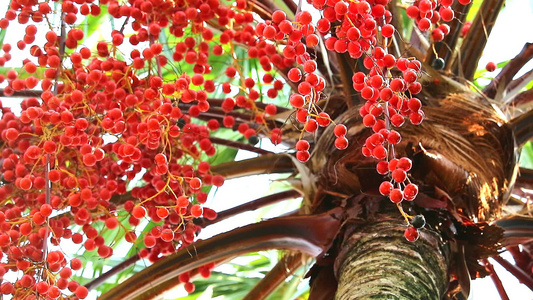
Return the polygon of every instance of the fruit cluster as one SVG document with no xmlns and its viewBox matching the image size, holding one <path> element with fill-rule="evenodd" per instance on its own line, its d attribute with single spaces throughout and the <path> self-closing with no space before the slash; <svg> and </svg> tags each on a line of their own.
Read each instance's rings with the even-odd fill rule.
<svg viewBox="0 0 533 300">
<path fill-rule="evenodd" d="M 225 178 L 211 172 L 210 160 L 217 152 L 210 137 L 222 127 L 236 130 L 252 143 L 257 143 L 259 135 L 269 136 L 274 145 L 282 142 L 283 130 L 272 121 L 280 107 L 263 101 L 280 98 L 287 86 L 294 85 L 296 92 L 288 97 L 288 104 L 296 110 L 295 118 L 301 125 L 301 136 L 295 147 L 297 159 L 305 163 L 311 156 L 311 146 L 303 135 L 334 124 L 335 147 L 342 150 L 348 148 L 347 127 L 334 122 L 318 103 L 327 97 L 326 80 L 314 53 L 322 39 L 326 49 L 355 58 L 363 57 L 363 65 L 369 71 L 353 73 L 353 87 L 366 102 L 360 110 L 364 125 L 373 131 L 362 150 L 364 155 L 378 159 L 377 172 L 391 178 L 381 184 L 380 191 L 398 205 L 402 200 L 413 201 L 418 189 L 408 178 L 411 160 L 395 157 L 394 148 L 402 139 L 395 128 L 401 127 L 407 118 L 413 124 L 420 124 L 425 116 L 415 95 L 420 92 L 421 63 L 415 59 L 396 57 L 388 52 L 388 47 L 395 34 L 391 12 L 386 9 L 389 0 L 341 1 L 313 0 L 309 2 L 323 14 L 316 24 L 308 11 L 300 11 L 292 21 L 283 11 L 272 12 L 272 19 L 257 23 L 254 12 L 258 5 L 239 0 L 227 7 L 220 0 L 127 0 L 66 0 L 60 1 L 12 0 L 5 17 L 0 20 L 0 28 L 8 29 L 13 21 L 26 28 L 16 47 L 28 54 L 21 67 L 0 75 L 0 82 L 6 82 L 4 97 L 32 89 L 41 89 L 22 101 L 20 116 L 0 104 L 2 115 L 0 122 L 2 184 L 0 188 L 0 276 L 20 274 L 15 281 L 4 280 L 0 286 L 0 293 L 22 299 L 36 299 L 38 294 L 53 299 L 74 293 L 78 298 L 86 298 L 88 290 L 71 278 L 72 272 L 82 268 L 82 260 L 64 255 L 58 247 L 63 240 L 70 240 L 106 259 L 113 255 L 113 245 L 121 238 L 142 248 L 138 256 L 154 261 L 192 243 L 201 228 L 192 222 L 196 218 L 215 219 L 217 213 L 205 206 L 208 185 L 221 186 Z M 408 16 L 414 18 L 422 31 L 432 29 L 431 35 L 436 42 L 450 31 L 445 22 L 454 18 L 450 0 L 420 0 L 407 8 Z M 91 48 L 87 44 L 82 22 L 105 13 L 124 25 Z M 243 69 L 241 61 L 254 61 L 262 68 L 255 76 Z M 12 45 L 3 43 L 0 67 L 11 60 Z M 410 240 L 417 233 L 414 218 L 404 214 L 412 226 L 406 236 Z M 61 15 L 61 29 L 52 27 L 49 20 L 52 15 Z M 217 76 L 215 65 L 221 58 L 229 62 Z M 180 279 L 189 291 L 194 290 L 194 284 L 184 275 Z M 158 223 L 142 233 L 142 220 Z M 198 270 L 204 276 L 209 276 L 212 264 Z M 224 99 L 209 98 L 215 91 L 224 94 Z M 39 34 L 45 38 L 44 44 L 34 43 Z"/>
<path fill-rule="evenodd" d="M 422 65 L 420 61 L 410 58 L 396 57 L 388 52 L 389 45 L 395 33 L 395 27 L 391 24 L 392 14 L 386 7 L 388 0 L 362 1 L 336 1 L 314 0 L 308 2 L 322 12 L 323 17 L 313 24 L 311 14 L 305 11 L 296 14 L 294 21 L 289 21 L 285 13 L 277 11 L 272 14 L 272 19 L 258 24 L 255 30 L 260 38 L 275 43 L 284 42 L 283 54 L 286 58 L 295 60 L 297 66 L 290 69 L 287 74 L 288 79 L 297 84 L 297 93 L 291 94 L 289 102 L 296 110 L 296 120 L 303 124 L 300 139 L 296 145 L 296 158 L 305 163 L 310 157 L 310 144 L 301 138 L 305 132 L 315 132 L 319 126 L 325 127 L 335 122 L 316 105 L 319 100 L 324 98 L 325 80 L 317 70 L 317 61 L 309 55 L 309 50 L 316 46 L 322 36 L 326 49 L 338 53 L 346 53 L 351 57 L 356 59 L 364 56 L 363 63 L 368 72 L 357 72 L 352 76 L 353 87 L 366 102 L 359 110 L 364 125 L 372 129 L 373 133 L 366 141 L 362 149 L 363 155 L 379 160 L 377 170 L 379 174 L 389 176 L 391 180 L 382 182 L 379 191 L 394 203 L 399 204 L 404 200 L 413 201 L 419 191 L 417 185 L 410 182 L 407 173 L 411 168 L 411 161 L 405 157 L 396 158 L 393 147 L 401 141 L 400 133 L 394 129 L 403 126 L 407 118 L 413 126 L 420 124 L 424 118 L 421 101 L 414 96 L 421 91 L 422 87 L 418 80 L 422 72 Z M 434 41 L 442 41 L 451 29 L 447 23 L 455 18 L 451 0 L 419 0 L 406 7 L 407 15 L 414 20 L 421 31 L 431 30 L 431 36 Z M 343 124 L 336 124 L 334 130 L 336 147 L 341 150 L 348 148 L 347 129 Z M 410 225 L 412 217 L 405 214 L 399 205 L 398 207 Z M 407 230 L 416 232 L 416 228 L 410 226 Z M 464 5 L 469 4 L 469 0 L 459 1 Z"/>
</svg>

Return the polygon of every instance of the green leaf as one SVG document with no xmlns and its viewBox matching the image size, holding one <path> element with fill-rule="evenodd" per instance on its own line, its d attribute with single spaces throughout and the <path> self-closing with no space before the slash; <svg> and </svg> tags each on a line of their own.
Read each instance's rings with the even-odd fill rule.
<svg viewBox="0 0 533 300">
<path fill-rule="evenodd" d="M 469 11 L 466 18 L 466 21 L 473 21 L 479 10 L 482 2 L 484 1 L 482 0 L 473 0 Z"/>
<path fill-rule="evenodd" d="M 44 70 L 47 68 L 41 67 L 37 67 L 37 69 L 35 73 L 31 74 L 26 71 L 23 67 L 16 68 L 10 67 L 0 67 L 0 74 L 6 74 L 7 72 L 11 70 L 15 70 L 19 74 L 18 78 L 21 79 L 25 79 L 31 76 L 33 76 L 37 78 L 44 78 Z M 1 47 L 1 43 L 0 41 L 0 45 Z"/>
<path fill-rule="evenodd" d="M 5 29 L 0 29 L 0 47 L 4 45 L 3 44 L 7 31 L 7 28 Z"/>
<path fill-rule="evenodd" d="M 107 19 L 106 18 L 107 14 L 103 12 L 104 10 L 107 11 L 107 5 L 100 5 L 102 9 L 102 12 L 99 16 L 94 16 L 90 14 L 86 16 L 81 26 L 84 26 L 81 28 L 84 32 L 84 39 L 83 39 L 78 43 L 82 44 L 85 40 L 93 35 L 102 25 Z"/>
<path fill-rule="evenodd" d="M 530 141 L 525 144 L 522 148 L 520 159 L 519 163 L 521 167 L 527 168 L 529 169 L 533 169 L 533 142 Z"/>
</svg>

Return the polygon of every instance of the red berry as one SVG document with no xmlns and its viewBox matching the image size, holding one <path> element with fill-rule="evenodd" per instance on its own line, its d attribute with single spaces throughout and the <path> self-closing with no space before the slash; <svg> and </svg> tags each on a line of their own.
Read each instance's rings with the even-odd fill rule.
<svg viewBox="0 0 533 300">
<path fill-rule="evenodd" d="M 409 115 L 409 119 L 410 121 L 413 125 L 417 125 L 421 124 L 425 116 L 424 112 L 420 110 L 419 111 L 410 113 Z"/>
<path fill-rule="evenodd" d="M 407 240 L 411 242 L 412 242 L 416 241 L 419 237 L 419 233 L 417 229 L 413 227 L 409 226 L 404 232 L 404 235 Z"/>
<path fill-rule="evenodd" d="M 394 145 L 398 144 L 401 140 L 401 136 L 400 135 L 397 131 L 393 130 L 391 130 L 387 136 L 387 140 L 390 144 Z"/>
<path fill-rule="evenodd" d="M 73 270 L 77 270 L 81 269 L 82 265 L 83 265 L 80 259 L 76 258 L 74 258 L 70 261 L 70 265 Z"/>
<path fill-rule="evenodd" d="M 418 193 L 418 189 L 417 185 L 411 183 L 407 185 L 404 190 L 404 196 L 407 201 L 411 201 L 414 200 Z"/>
<path fill-rule="evenodd" d="M 403 170 L 401 169 L 397 169 L 393 171 L 392 172 L 392 177 L 394 181 L 399 183 L 404 182 L 407 177 L 407 173 Z"/>
<path fill-rule="evenodd" d="M 23 178 L 22 178 L 19 183 L 20 188 L 24 190 L 30 190 L 32 188 L 32 184 L 33 184 L 31 179 L 27 177 Z"/>
<path fill-rule="evenodd" d="M 316 61 L 312 60 L 309 60 L 305 62 L 303 66 L 305 72 L 310 73 L 314 72 L 317 68 L 317 64 Z"/>
<path fill-rule="evenodd" d="M 167 228 L 168 229 L 163 229 L 161 232 L 161 236 L 160 236 L 163 241 L 167 242 L 171 242 L 174 238 L 174 233 L 171 229 Z"/>
<path fill-rule="evenodd" d="M 393 203 L 400 203 L 403 199 L 403 194 L 402 190 L 398 189 L 393 189 L 390 191 L 389 198 Z"/>
<path fill-rule="evenodd" d="M 36 284 L 35 287 L 38 293 L 42 294 L 46 294 L 48 292 L 49 286 L 47 282 L 41 281 Z"/>
<path fill-rule="evenodd" d="M 286 13 L 282 10 L 276 10 L 272 15 L 272 21 L 275 23 L 279 24 L 281 22 L 286 19 Z"/>
<path fill-rule="evenodd" d="M 403 116 L 399 114 L 394 114 L 390 119 L 391 123 L 396 127 L 401 127 L 405 122 L 405 120 Z"/>
<path fill-rule="evenodd" d="M 308 161 L 310 157 L 310 153 L 306 150 L 296 151 L 296 158 L 301 162 L 306 162 Z"/>
<path fill-rule="evenodd" d="M 395 30 L 393 26 L 391 24 L 387 24 L 382 27 L 382 35 L 385 37 L 389 38 L 393 36 Z"/>
<path fill-rule="evenodd" d="M 195 289 L 195 287 L 194 283 L 188 282 L 187 281 L 184 285 L 184 287 L 187 293 L 193 293 Z"/>
<path fill-rule="evenodd" d="M 313 132 L 317 130 L 318 126 L 318 124 L 316 120 L 314 119 L 309 119 L 305 125 L 304 129 L 308 132 Z"/>
<path fill-rule="evenodd" d="M 421 101 L 419 99 L 415 98 L 411 98 L 408 100 L 408 104 L 407 104 L 409 108 L 412 112 L 418 112 L 420 110 L 421 106 Z"/>
<path fill-rule="evenodd" d="M 388 181 L 383 181 L 380 185 L 379 190 L 382 195 L 385 196 L 389 195 L 393 187 L 392 183 Z"/>
<path fill-rule="evenodd" d="M 202 207 L 200 205 L 196 204 L 192 206 L 190 210 L 191 210 L 191 214 L 192 216 L 197 218 L 201 216 L 203 211 Z"/>
<path fill-rule="evenodd" d="M 487 62 L 486 69 L 488 72 L 492 72 L 496 70 L 497 66 L 494 62 L 489 62 L 488 64 Z"/>
<path fill-rule="evenodd" d="M 334 127 L 334 133 L 336 137 L 338 137 L 346 135 L 347 131 L 347 130 L 346 126 L 342 124 L 339 124 Z"/>
<path fill-rule="evenodd" d="M 296 150 L 300 151 L 304 151 L 309 150 L 310 146 L 308 141 L 304 140 L 299 140 L 296 144 Z"/>
<path fill-rule="evenodd" d="M 376 123 L 376 119 L 374 115 L 370 114 L 367 114 L 363 119 L 363 124 L 367 127 L 371 127 Z"/>
<path fill-rule="evenodd" d="M 290 80 L 294 82 L 299 82 L 302 78 L 302 72 L 297 68 L 294 68 L 290 69 L 287 75 L 289 79 Z"/>
<path fill-rule="evenodd" d="M 431 21 L 427 18 L 422 18 L 418 23 L 418 27 L 421 31 L 425 31 L 429 30 L 429 29 L 431 25 Z"/>
<path fill-rule="evenodd" d="M 16 129 L 14 128 L 10 128 L 5 131 L 6 133 L 6 138 L 10 141 L 12 141 L 16 140 L 19 136 L 19 131 Z"/>
<path fill-rule="evenodd" d="M 201 188 L 202 184 L 201 180 L 199 178 L 195 177 L 189 181 L 189 185 L 191 189 L 195 190 L 199 190 Z"/>
<path fill-rule="evenodd" d="M 132 211 L 132 215 L 137 219 L 141 219 L 141 218 L 145 217 L 146 213 L 146 209 L 142 206 L 135 206 Z"/>
<path fill-rule="evenodd" d="M 377 145 L 372 151 L 372 155 L 377 159 L 385 159 L 387 156 L 387 150 L 381 145 Z"/>
<path fill-rule="evenodd" d="M 343 150 L 347 148 L 349 143 L 346 137 L 344 136 L 341 136 L 337 137 L 334 143 L 336 148 L 340 150 Z"/>
<path fill-rule="evenodd" d="M 382 175 L 384 175 L 388 174 L 389 170 L 388 167 L 389 163 L 386 161 L 379 161 L 376 167 L 377 172 Z"/>
<path fill-rule="evenodd" d="M 328 114 L 324 112 L 320 112 L 317 117 L 316 120 L 318 122 L 319 126 L 324 127 L 328 126 L 331 122 L 331 118 L 330 118 L 329 114 Z"/>
<path fill-rule="evenodd" d="M 77 287 L 74 293 L 75 293 L 76 296 L 81 299 L 85 299 L 88 295 L 88 290 L 85 286 L 81 286 L 81 285 Z"/>
<path fill-rule="evenodd" d="M 396 168 L 401 169 L 407 172 L 408 171 L 411 169 L 412 165 L 412 161 L 408 158 L 407 157 L 403 157 L 399 159 L 397 164 L 396 167 Z"/>
</svg>

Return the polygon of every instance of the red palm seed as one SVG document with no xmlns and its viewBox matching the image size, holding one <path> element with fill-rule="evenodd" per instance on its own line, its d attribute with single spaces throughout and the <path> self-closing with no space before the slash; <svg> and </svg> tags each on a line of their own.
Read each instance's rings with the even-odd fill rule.
<svg viewBox="0 0 533 300">
<path fill-rule="evenodd" d="M 30 178 L 26 177 L 24 178 L 22 178 L 19 183 L 19 187 L 24 190 L 30 190 L 32 187 L 32 180 Z"/>
<path fill-rule="evenodd" d="M 88 290 L 85 286 L 81 286 L 81 285 L 77 287 L 74 293 L 75 293 L 76 296 L 81 299 L 85 299 L 88 295 Z"/>
<path fill-rule="evenodd" d="M 394 203 L 400 203 L 403 199 L 403 194 L 402 190 L 398 189 L 392 189 L 389 194 L 389 199 Z"/>
<path fill-rule="evenodd" d="M 363 119 L 363 124 L 367 127 L 371 127 L 376 123 L 376 119 L 374 115 L 370 114 L 367 114 Z"/>
<path fill-rule="evenodd" d="M 303 95 L 307 95 L 311 93 L 312 88 L 311 84 L 305 81 L 300 83 L 299 82 L 297 89 L 298 87 L 298 92 Z"/>
<path fill-rule="evenodd" d="M 394 145 L 398 144 L 401 140 L 401 136 L 400 135 L 397 131 L 393 130 L 391 130 L 388 135 L 387 137 L 387 141 L 391 144 Z"/>
<path fill-rule="evenodd" d="M 281 10 L 276 10 L 272 15 L 272 21 L 277 24 L 278 24 L 283 21 L 286 20 L 286 14 L 285 12 Z"/>
<path fill-rule="evenodd" d="M 372 154 L 375 158 L 380 159 L 385 159 L 387 156 L 387 151 L 382 145 L 378 145 L 372 150 Z"/>
<path fill-rule="evenodd" d="M 48 204 L 43 204 L 40 209 L 40 212 L 43 217 L 47 217 L 51 215 L 52 211 L 52 207 Z"/>
<path fill-rule="evenodd" d="M 304 129 L 308 132 L 315 132 L 317 130 L 318 126 L 318 124 L 316 120 L 314 119 L 309 119 L 306 123 Z"/>
<path fill-rule="evenodd" d="M 301 11 L 303 12 L 298 13 L 295 18 L 297 22 L 299 22 L 304 25 L 307 25 L 311 23 L 312 21 L 312 16 L 310 12 L 306 11 Z"/>
<path fill-rule="evenodd" d="M 392 177 L 394 181 L 400 183 L 405 181 L 407 177 L 407 175 L 405 171 L 401 169 L 397 169 L 393 171 L 392 172 Z"/>
<path fill-rule="evenodd" d="M 409 115 L 409 119 L 410 121 L 413 125 L 417 125 L 421 124 L 425 116 L 424 112 L 420 110 L 419 111 L 410 113 Z"/>
<path fill-rule="evenodd" d="M 167 228 L 162 230 L 160 238 L 164 241 L 167 242 L 171 242 L 174 238 L 174 232 L 170 229 Z"/>
<path fill-rule="evenodd" d="M 191 207 L 191 215 L 196 218 L 201 217 L 203 210 L 201 206 L 197 204 L 196 204 Z"/>
<path fill-rule="evenodd" d="M 5 131 L 6 137 L 8 141 L 12 141 L 16 140 L 19 136 L 19 132 L 17 129 L 13 128 L 10 128 Z"/>
<path fill-rule="evenodd" d="M 301 94 L 292 94 L 289 99 L 289 101 L 292 106 L 296 108 L 302 108 L 305 103 L 305 101 Z"/>
<path fill-rule="evenodd" d="M 431 21 L 427 18 L 422 18 L 418 23 L 418 27 L 421 31 L 425 31 L 429 30 L 429 29 L 431 25 Z"/>
<path fill-rule="evenodd" d="M 48 153 L 54 153 L 56 151 L 57 147 L 56 143 L 52 141 L 46 141 L 43 145 L 43 150 Z"/>
<path fill-rule="evenodd" d="M 168 210 L 164 207 L 161 207 L 157 208 L 156 212 L 157 216 L 161 218 L 161 219 L 165 219 L 169 214 Z"/>
<path fill-rule="evenodd" d="M 334 128 L 334 135 L 337 137 L 343 136 L 347 134 L 347 129 L 345 125 L 341 124 L 337 124 Z"/>
<path fill-rule="evenodd" d="M 160 153 L 158 154 L 156 154 L 154 158 L 155 161 L 157 165 L 165 164 L 167 163 L 167 159 L 165 155 Z"/>
<path fill-rule="evenodd" d="M 386 161 L 379 161 L 376 167 L 377 172 L 382 175 L 384 175 L 388 174 L 389 171 L 388 166 L 388 162 Z"/>
<path fill-rule="evenodd" d="M 70 261 L 70 266 L 73 270 L 77 270 L 81 269 L 82 265 L 82 263 L 80 259 L 76 258 L 75 258 Z"/>
<path fill-rule="evenodd" d="M 201 180 L 199 178 L 195 177 L 189 181 L 189 187 L 194 190 L 199 190 L 201 188 L 202 184 Z"/>
<path fill-rule="evenodd" d="M 394 114 L 390 119 L 391 123 L 396 127 L 401 127 L 405 122 L 405 120 L 403 116 L 399 114 Z"/>
<path fill-rule="evenodd" d="M 412 242 L 416 241 L 419 237 L 419 233 L 417 229 L 411 226 L 410 226 L 404 231 L 404 235 L 407 240 L 411 242 Z"/>
<path fill-rule="evenodd" d="M 383 36 L 388 38 L 392 37 L 395 31 L 394 27 L 390 24 L 387 24 L 382 27 L 382 31 L 381 31 Z"/>
<path fill-rule="evenodd" d="M 188 294 L 189 292 L 189 294 L 194 292 L 195 288 L 195 287 L 194 283 L 190 282 L 186 282 L 184 285 L 184 289 L 185 289 Z"/>
<path fill-rule="evenodd" d="M 296 152 L 296 158 L 301 162 L 307 162 L 309 160 L 310 156 L 310 155 L 309 151 L 305 150 L 301 150 Z"/>
<path fill-rule="evenodd" d="M 118 225 L 118 220 L 114 217 L 110 217 L 105 220 L 105 226 L 109 229 L 113 229 L 117 227 Z"/>
<path fill-rule="evenodd" d="M 340 136 L 336 138 L 334 143 L 336 148 L 340 150 L 343 150 L 347 148 L 349 143 L 346 137 L 344 136 Z"/>
<path fill-rule="evenodd" d="M 41 281 L 36 284 L 35 287 L 38 293 L 41 294 L 45 295 L 48 291 L 50 286 L 49 285 L 47 282 Z"/>
<path fill-rule="evenodd" d="M 145 217 L 146 213 L 146 209 L 144 207 L 140 206 L 135 206 L 132 211 L 132 214 L 135 218 L 140 219 L 144 217 Z"/>
<path fill-rule="evenodd" d="M 59 287 L 55 286 L 50 286 L 49 290 L 48 288 L 47 296 L 53 299 L 57 299 L 61 294 Z"/>
<path fill-rule="evenodd" d="M 404 190 L 404 196 L 407 201 L 411 201 L 414 200 L 418 193 L 418 189 L 417 185 L 411 183 L 407 185 Z"/>
<path fill-rule="evenodd" d="M 401 169 L 407 172 L 408 171 L 410 170 L 412 166 L 412 162 L 409 158 L 405 157 L 403 157 L 398 160 L 398 165 L 397 163 L 396 168 Z"/>
<path fill-rule="evenodd" d="M 297 68 L 291 68 L 288 73 L 287 75 L 290 81 L 291 80 L 293 82 L 299 82 L 302 78 L 302 72 Z"/>
<path fill-rule="evenodd" d="M 95 155 L 91 153 L 90 153 L 83 155 L 83 163 L 87 166 L 93 166 L 95 165 L 97 160 L 96 159 Z"/>
<path fill-rule="evenodd" d="M 388 181 L 383 181 L 380 185 L 379 190 L 382 195 L 385 196 L 389 195 L 393 187 L 392 183 Z"/>
<path fill-rule="evenodd" d="M 320 112 L 317 117 L 316 120 L 318 122 L 319 126 L 324 127 L 328 126 L 331 122 L 331 118 L 330 118 L 329 114 L 328 114 L 324 112 Z"/>
<path fill-rule="evenodd" d="M 144 245 L 148 248 L 153 248 L 156 244 L 156 238 L 154 236 L 150 235 L 146 235 L 144 239 Z"/>
<path fill-rule="evenodd" d="M 316 61 L 312 60 L 309 60 L 305 62 L 303 66 L 305 72 L 310 73 L 314 72 L 317 68 L 317 64 Z"/>
<path fill-rule="evenodd" d="M 421 103 L 419 99 L 415 98 L 410 98 L 408 102 L 408 106 L 409 108 L 412 112 L 416 112 L 420 110 L 421 106 Z"/>
<path fill-rule="evenodd" d="M 305 140 L 299 140 L 296 144 L 296 150 L 300 151 L 304 151 L 309 150 L 310 146 L 309 142 Z"/>
<path fill-rule="evenodd" d="M 494 62 L 489 62 L 488 64 L 487 62 L 486 69 L 488 72 L 492 72 L 496 70 L 497 66 Z"/>
</svg>

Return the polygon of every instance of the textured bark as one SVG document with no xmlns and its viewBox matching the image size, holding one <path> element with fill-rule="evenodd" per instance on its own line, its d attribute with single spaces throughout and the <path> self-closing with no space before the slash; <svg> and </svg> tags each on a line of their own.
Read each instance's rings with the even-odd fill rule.
<svg viewBox="0 0 533 300">
<path fill-rule="evenodd" d="M 415 242 L 408 242 L 403 236 L 404 225 L 398 221 L 373 222 L 363 227 L 354 227 L 347 230 L 346 239 L 342 246 L 342 250 L 335 263 L 336 272 L 339 282 L 335 299 L 339 300 L 356 299 L 441 299 L 448 285 L 447 260 L 442 241 L 437 233 L 426 230 L 422 230 L 420 239 Z"/>
</svg>

